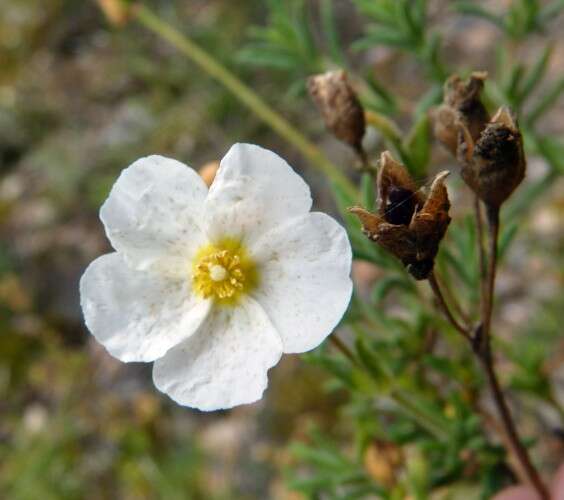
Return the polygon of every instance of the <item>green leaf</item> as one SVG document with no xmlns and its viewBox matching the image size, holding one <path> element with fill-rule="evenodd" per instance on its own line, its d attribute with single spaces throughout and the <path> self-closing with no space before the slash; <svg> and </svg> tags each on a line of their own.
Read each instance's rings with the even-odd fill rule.
<svg viewBox="0 0 564 500">
<path fill-rule="evenodd" d="M 564 10 L 564 0 L 556 0 L 551 3 L 543 7 L 540 11 L 537 17 L 538 22 L 541 26 L 550 21 L 560 14 L 561 11 Z"/>
<path fill-rule="evenodd" d="M 460 13 L 474 16 L 482 18 L 487 20 L 494 24 L 500 28 L 505 29 L 504 23 L 502 18 L 494 14 L 483 7 L 473 2 L 467 1 L 458 1 L 454 3 L 454 8 Z"/>
<path fill-rule="evenodd" d="M 371 376 L 377 383 L 387 382 L 388 377 L 386 371 L 382 366 L 376 354 L 368 346 L 365 340 L 358 337 L 355 343 L 356 351 L 360 360 Z"/>
<path fill-rule="evenodd" d="M 519 228 L 519 224 L 517 222 L 513 222 L 506 226 L 501 233 L 498 246 L 498 256 L 501 261 L 507 252 L 511 243 L 514 239 L 516 235 Z"/>
<path fill-rule="evenodd" d="M 504 84 L 502 89 L 510 105 L 517 107 L 520 103 L 518 99 L 518 95 L 519 93 L 518 89 L 522 79 L 525 70 L 523 65 L 518 63 L 513 66 L 509 75 L 508 79 Z"/>
<path fill-rule="evenodd" d="M 551 56 L 553 52 L 553 44 L 548 44 L 544 49 L 541 56 L 536 61 L 532 68 L 529 71 L 521 86 L 518 96 L 519 101 L 522 102 L 528 97 L 545 76 Z"/>
<path fill-rule="evenodd" d="M 526 118 L 526 123 L 528 127 L 532 127 L 536 122 L 540 118 L 553 106 L 564 90 L 564 77 L 557 81 L 547 90 L 543 94 L 537 103 L 529 113 Z"/>
<path fill-rule="evenodd" d="M 363 173 L 361 179 L 361 189 L 362 203 L 365 208 L 370 211 L 373 211 L 375 206 L 376 190 L 375 181 L 374 176 L 370 173 Z"/>
<path fill-rule="evenodd" d="M 398 48 L 408 50 L 414 50 L 414 45 L 413 41 L 402 33 L 390 28 L 377 26 L 373 26 L 368 28 L 364 37 L 354 42 L 351 46 L 353 51 L 360 51 L 372 48 L 375 46 L 382 45 L 394 48 Z"/>
<path fill-rule="evenodd" d="M 545 158 L 552 168 L 560 174 L 564 174 L 564 141 L 558 139 L 550 136 L 542 136 L 538 138 L 537 143 L 538 152 Z"/>
<path fill-rule="evenodd" d="M 414 111 L 414 115 L 417 119 L 421 119 L 422 115 L 426 114 L 431 107 L 436 105 L 440 103 L 442 99 L 442 91 L 443 93 L 442 85 L 435 84 L 422 96 L 416 106 Z"/>
<path fill-rule="evenodd" d="M 345 67 L 345 59 L 338 32 L 336 26 L 333 2 L 332 0 L 322 0 L 320 4 L 320 9 L 322 28 L 328 43 L 329 52 L 333 61 L 341 67 Z"/>
<path fill-rule="evenodd" d="M 415 291 L 412 281 L 407 280 L 402 277 L 393 275 L 389 276 L 386 276 L 378 280 L 372 290 L 371 296 L 372 300 L 375 304 L 379 304 L 386 296 L 389 292 L 395 288 L 399 288 L 407 292 L 412 293 Z"/>
<path fill-rule="evenodd" d="M 427 168 L 429 163 L 431 150 L 431 133 L 429 119 L 426 113 L 416 122 L 405 141 L 404 146 L 409 156 L 412 169 L 412 175 L 417 178 L 421 178 L 426 176 Z"/>
</svg>

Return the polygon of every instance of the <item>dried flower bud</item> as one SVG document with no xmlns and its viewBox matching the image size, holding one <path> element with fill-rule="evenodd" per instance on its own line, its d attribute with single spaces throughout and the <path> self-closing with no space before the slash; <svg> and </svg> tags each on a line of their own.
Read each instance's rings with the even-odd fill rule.
<svg viewBox="0 0 564 500">
<path fill-rule="evenodd" d="M 343 70 L 339 70 L 313 76 L 308 79 L 308 88 L 309 92 L 323 116 L 326 126 L 337 138 L 353 147 L 358 153 L 362 154 L 362 141 L 365 131 L 365 119 L 364 112 L 356 94 L 350 85 L 346 74 Z"/>
<path fill-rule="evenodd" d="M 445 84 L 444 95 L 444 103 L 459 113 L 462 119 L 464 124 L 468 129 L 474 141 L 476 141 L 488 122 L 489 118 L 488 113 L 480 99 L 480 95 L 487 77 L 487 73 L 483 72 L 474 72 L 466 82 L 456 75 L 451 76 Z"/>
<path fill-rule="evenodd" d="M 378 180 L 379 203 L 378 213 L 374 214 L 360 207 L 354 207 L 349 210 L 360 218 L 363 228 L 363 232 L 371 239 L 399 258 L 415 279 L 426 279 L 433 268 L 435 258 L 441 241 L 445 234 L 450 221 L 448 213 L 450 206 L 448 195 L 444 182 L 449 172 L 441 172 L 435 178 L 431 186 L 428 196 L 424 196 L 416 186 L 404 166 L 394 160 L 388 151 L 381 156 Z"/>
<path fill-rule="evenodd" d="M 456 75 L 451 76 L 446 82 L 444 88 L 444 103 L 430 112 L 435 136 L 453 155 L 457 155 L 460 127 L 465 126 L 474 141 L 478 140 L 480 134 L 488 123 L 489 117 L 488 113 L 480 99 L 480 95 L 487 75 L 485 72 L 474 72 L 467 81 Z"/>
<path fill-rule="evenodd" d="M 199 174 L 209 188 L 214 180 L 220 165 L 219 161 L 215 160 L 207 163 L 202 166 L 198 171 Z"/>
<path fill-rule="evenodd" d="M 463 179 L 474 192 L 490 207 L 499 207 L 514 191 L 524 178 L 526 166 L 522 137 L 515 119 L 507 108 L 501 107 L 481 134 L 477 142 L 472 141 L 471 134 L 467 132 L 462 135 L 459 150 L 459 159 L 463 165 L 462 172 Z"/>
<path fill-rule="evenodd" d="M 364 466 L 369 475 L 379 483 L 388 487 L 392 487 L 396 484 L 398 473 L 403 465 L 404 459 L 401 448 L 397 445 L 393 443 L 380 440 L 374 440 L 367 448 L 364 454 Z"/>
<path fill-rule="evenodd" d="M 434 135 L 453 156 L 456 156 L 457 152 L 459 132 L 459 124 L 461 120 L 459 113 L 449 106 L 444 104 L 430 111 L 430 118 L 433 125 L 433 131 Z"/>
<path fill-rule="evenodd" d="M 130 17 L 131 6 L 127 0 L 96 0 L 100 8 L 103 12 L 110 23 L 119 27 L 126 24 Z"/>
</svg>

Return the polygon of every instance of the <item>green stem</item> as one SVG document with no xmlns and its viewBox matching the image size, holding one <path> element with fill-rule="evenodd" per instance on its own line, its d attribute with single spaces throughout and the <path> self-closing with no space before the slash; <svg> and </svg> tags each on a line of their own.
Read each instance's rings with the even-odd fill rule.
<svg viewBox="0 0 564 500">
<path fill-rule="evenodd" d="M 209 54 L 183 34 L 162 20 L 144 5 L 138 4 L 133 11 L 133 15 L 142 25 L 168 42 L 172 45 L 209 75 L 214 78 L 230 91 L 258 117 L 268 124 L 271 128 L 295 147 L 314 165 L 326 175 L 333 183 L 339 185 L 353 200 L 358 198 L 357 190 L 348 178 L 330 161 L 323 154 L 319 149 L 265 102 L 250 88 Z"/>
</svg>

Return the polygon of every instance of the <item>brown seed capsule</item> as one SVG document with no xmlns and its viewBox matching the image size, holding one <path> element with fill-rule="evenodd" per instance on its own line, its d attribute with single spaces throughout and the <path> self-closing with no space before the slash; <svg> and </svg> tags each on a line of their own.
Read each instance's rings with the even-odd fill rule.
<svg viewBox="0 0 564 500">
<path fill-rule="evenodd" d="M 459 124 L 461 120 L 459 113 L 449 106 L 445 104 L 431 110 L 430 114 L 430 118 L 433 125 L 433 131 L 434 135 L 453 156 L 456 156 L 457 152 L 459 132 Z"/>
<path fill-rule="evenodd" d="M 473 140 L 477 141 L 481 133 L 487 124 L 489 119 L 488 113 L 480 99 L 480 95 L 487 75 L 485 72 L 474 72 L 467 81 L 456 75 L 451 76 L 446 82 L 444 88 L 444 103 L 430 112 L 436 138 L 456 157 L 459 140 L 459 131 L 461 126 L 466 127 Z"/>
<path fill-rule="evenodd" d="M 487 73 L 483 72 L 473 72 L 468 80 L 463 80 L 457 75 L 452 76 L 445 82 L 444 97 L 444 103 L 459 113 L 462 119 L 464 124 L 469 130 L 473 140 L 477 140 L 480 134 L 487 124 L 489 119 L 488 113 L 480 99 L 480 95 L 483 89 L 485 81 L 487 77 Z"/>
<path fill-rule="evenodd" d="M 439 244 L 445 234 L 450 221 L 448 213 L 450 206 L 448 195 L 444 182 L 449 172 L 441 172 L 435 178 L 426 197 L 415 185 L 404 166 L 393 160 L 389 152 L 384 152 L 381 157 L 378 179 L 379 204 L 378 213 L 374 214 L 360 207 L 351 207 L 350 211 L 359 217 L 366 235 L 401 260 L 411 274 L 418 280 L 427 278 L 433 267 Z"/>
<path fill-rule="evenodd" d="M 511 194 L 523 180 L 526 168 L 526 161 L 524 153 L 522 137 L 515 119 L 507 108 L 501 107 L 481 134 L 477 142 L 473 142 L 468 132 L 461 136 L 461 145 L 459 149 L 459 159 L 463 165 L 462 172 L 463 179 L 474 192 L 490 207 L 499 207 Z"/>
<path fill-rule="evenodd" d="M 356 94 L 350 85 L 346 74 L 343 70 L 339 70 L 313 76 L 308 79 L 308 90 L 321 113 L 327 127 L 337 138 L 353 147 L 359 154 L 363 154 L 362 141 L 365 131 L 365 121 L 364 112 Z"/>
</svg>

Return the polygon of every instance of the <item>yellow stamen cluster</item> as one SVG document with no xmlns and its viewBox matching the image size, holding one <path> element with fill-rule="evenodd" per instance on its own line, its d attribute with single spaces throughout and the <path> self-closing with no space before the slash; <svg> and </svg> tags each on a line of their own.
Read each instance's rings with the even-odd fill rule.
<svg viewBox="0 0 564 500">
<path fill-rule="evenodd" d="M 207 299 L 211 298 L 221 304 L 234 305 L 242 295 L 249 292 L 257 283 L 257 274 L 255 265 L 240 242 L 230 239 L 224 239 L 214 244 L 210 244 L 203 247 L 197 252 L 193 265 L 193 287 L 197 294 Z"/>
</svg>

